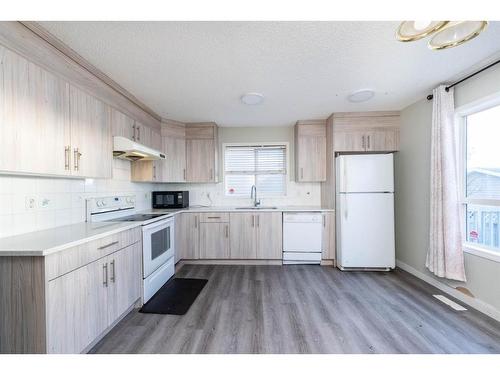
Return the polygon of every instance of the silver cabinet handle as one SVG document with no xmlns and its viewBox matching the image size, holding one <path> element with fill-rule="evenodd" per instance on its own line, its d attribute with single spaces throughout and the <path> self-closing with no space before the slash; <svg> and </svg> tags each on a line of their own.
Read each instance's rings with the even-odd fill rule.
<svg viewBox="0 0 500 375">
<path fill-rule="evenodd" d="M 213 180 L 214 176 L 213 178 L 213 169 L 210 169 L 210 180 Z"/>
<path fill-rule="evenodd" d="M 108 266 L 106 262 L 103 266 L 103 285 L 106 287 L 108 287 Z"/>
<path fill-rule="evenodd" d="M 74 156 L 73 160 L 74 164 L 74 170 L 77 171 L 78 171 L 78 149 L 76 149 L 78 148 L 74 149 L 74 153 L 73 157 Z"/>
<path fill-rule="evenodd" d="M 229 229 L 227 224 L 225 227 L 225 237 L 228 238 L 228 235 Z"/>
<path fill-rule="evenodd" d="M 193 217 L 195 218 L 195 228 L 198 228 L 198 216 Z"/>
<path fill-rule="evenodd" d="M 252 215 L 252 227 L 256 226 L 255 225 L 255 217 L 256 216 Z"/>
<path fill-rule="evenodd" d="M 303 168 L 301 168 L 301 174 L 300 178 L 303 179 L 304 178 L 303 175 Z"/>
<path fill-rule="evenodd" d="M 111 268 L 111 274 L 110 281 L 114 283 L 116 279 L 115 266 L 115 261 L 114 259 L 110 262 Z"/>
<path fill-rule="evenodd" d="M 323 227 L 326 227 L 326 219 L 325 215 L 322 215 L 322 219 Z"/>
<path fill-rule="evenodd" d="M 367 149 L 370 149 L 370 135 L 368 135 L 367 138 Z"/>
<path fill-rule="evenodd" d="M 362 139 L 362 148 L 365 149 L 365 137 L 363 134 Z"/>
<path fill-rule="evenodd" d="M 137 128 L 137 135 L 138 133 L 137 140 L 141 141 L 140 140 L 140 130 L 141 130 L 140 126 L 135 127 Z"/>
<path fill-rule="evenodd" d="M 218 216 L 209 216 L 206 218 L 211 219 L 219 219 L 222 217 Z"/>
<path fill-rule="evenodd" d="M 132 140 L 135 141 L 136 139 L 136 128 L 135 123 L 132 127 L 133 131 Z"/>
<path fill-rule="evenodd" d="M 186 169 L 183 169 L 183 178 L 185 182 L 186 179 Z"/>
<path fill-rule="evenodd" d="M 256 215 L 257 225 L 257 227 L 260 227 L 260 216 L 258 215 Z"/>
<path fill-rule="evenodd" d="M 119 241 L 115 241 L 113 242 L 112 242 L 106 245 L 99 247 L 98 250 L 102 250 L 117 244 L 119 243 Z"/>
<path fill-rule="evenodd" d="M 153 165 L 153 179 L 156 180 L 156 165 Z"/>
</svg>

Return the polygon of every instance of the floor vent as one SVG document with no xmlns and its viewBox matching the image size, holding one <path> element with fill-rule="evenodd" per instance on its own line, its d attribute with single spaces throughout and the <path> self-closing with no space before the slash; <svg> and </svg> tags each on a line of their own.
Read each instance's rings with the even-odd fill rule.
<svg viewBox="0 0 500 375">
<path fill-rule="evenodd" d="M 446 297 L 442 295 L 433 295 L 435 298 L 448 305 L 457 311 L 466 311 L 468 310 L 464 307 L 458 304 Z"/>
</svg>

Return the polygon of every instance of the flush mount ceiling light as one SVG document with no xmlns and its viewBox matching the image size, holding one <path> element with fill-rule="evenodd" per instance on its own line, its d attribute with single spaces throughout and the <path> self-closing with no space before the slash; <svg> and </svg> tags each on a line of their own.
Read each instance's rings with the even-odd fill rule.
<svg viewBox="0 0 500 375">
<path fill-rule="evenodd" d="M 347 100 L 353 103 L 359 103 L 367 101 L 373 98 L 375 94 L 374 90 L 368 89 L 362 89 L 354 92 L 348 95 Z"/>
<path fill-rule="evenodd" d="M 400 25 L 396 33 L 397 40 L 404 42 L 416 41 L 430 35 L 434 35 L 428 44 L 429 49 L 438 50 L 450 48 L 460 45 L 478 36 L 486 27 L 488 23 L 487 21 L 403 21 Z"/>
<path fill-rule="evenodd" d="M 257 105 L 262 103 L 264 98 L 263 94 L 252 92 L 251 93 L 247 93 L 241 96 L 240 100 L 245 104 L 250 105 Z"/>
<path fill-rule="evenodd" d="M 423 38 L 442 29 L 443 27 L 447 25 L 448 21 L 403 21 L 400 25 L 396 33 L 396 36 L 399 41 L 406 42 L 415 41 Z"/>
<path fill-rule="evenodd" d="M 456 22 L 451 22 L 444 28 L 435 34 L 428 43 L 430 49 L 437 50 L 451 48 L 462 44 L 478 36 L 486 27 L 488 23 L 487 21 L 460 21 Z"/>
</svg>

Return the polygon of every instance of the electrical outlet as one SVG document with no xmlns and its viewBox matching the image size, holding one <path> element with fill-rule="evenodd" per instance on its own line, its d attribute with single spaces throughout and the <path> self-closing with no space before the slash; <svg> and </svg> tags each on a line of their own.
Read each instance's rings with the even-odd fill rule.
<svg viewBox="0 0 500 375">
<path fill-rule="evenodd" d="M 40 207 L 43 208 L 48 208 L 50 205 L 51 200 L 47 198 L 42 198 L 40 202 Z"/>
<path fill-rule="evenodd" d="M 27 196 L 25 199 L 25 206 L 27 210 L 32 210 L 36 209 L 36 198 L 32 196 Z"/>
</svg>

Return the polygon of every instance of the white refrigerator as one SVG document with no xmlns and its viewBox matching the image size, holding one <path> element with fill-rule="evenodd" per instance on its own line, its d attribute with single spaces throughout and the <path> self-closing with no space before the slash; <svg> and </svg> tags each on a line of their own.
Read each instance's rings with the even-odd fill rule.
<svg viewBox="0 0 500 375">
<path fill-rule="evenodd" d="M 336 223 L 337 245 L 337 265 L 341 270 L 358 269 L 389 270 L 395 267 L 394 201 L 393 154 L 368 154 L 364 155 L 341 155 L 336 157 Z"/>
</svg>

